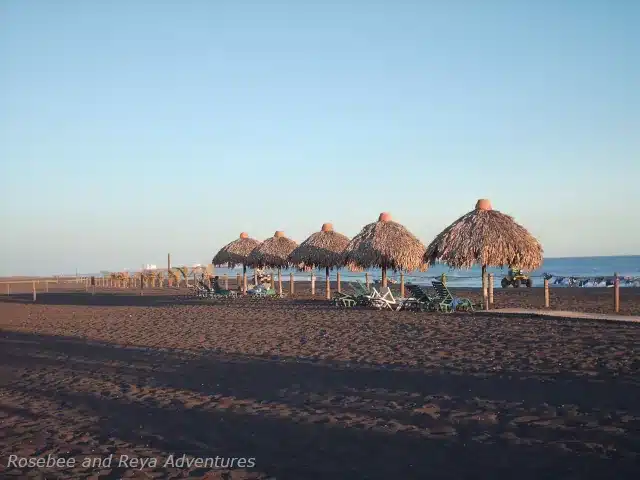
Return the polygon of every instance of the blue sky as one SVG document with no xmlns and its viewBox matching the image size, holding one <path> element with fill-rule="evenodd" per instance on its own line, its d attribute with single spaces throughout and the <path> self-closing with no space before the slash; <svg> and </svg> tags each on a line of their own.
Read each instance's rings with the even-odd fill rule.
<svg viewBox="0 0 640 480">
<path fill-rule="evenodd" d="M 88 2 L 84 1 L 6 0 L 0 3 L 0 158 L 3 199 L 0 209 L 0 275 L 90 271 L 136 267 L 143 263 L 163 264 L 169 251 L 176 263 L 203 263 L 242 230 L 262 240 L 278 229 L 300 242 L 328 220 L 349 237 L 386 210 L 427 243 L 454 219 L 472 209 L 477 198 L 489 197 L 495 208 L 512 215 L 540 239 L 548 256 L 640 254 L 639 190 L 640 168 L 640 3 L 629 0 L 489 0 L 340 2 L 175 0 Z"/>
</svg>

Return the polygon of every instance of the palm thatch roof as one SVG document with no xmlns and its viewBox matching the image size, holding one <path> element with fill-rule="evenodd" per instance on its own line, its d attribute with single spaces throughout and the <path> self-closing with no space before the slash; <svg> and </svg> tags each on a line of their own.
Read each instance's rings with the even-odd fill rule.
<svg viewBox="0 0 640 480">
<path fill-rule="evenodd" d="M 301 264 L 307 267 L 324 268 L 331 268 L 342 266 L 344 262 L 342 253 L 349 242 L 349 238 L 342 234 L 335 231 L 331 223 L 324 223 L 320 231 L 313 234 L 300 244 L 290 255 L 290 259 L 293 264 Z"/>
<path fill-rule="evenodd" d="M 294 241 L 285 237 L 283 231 L 276 231 L 273 237 L 269 238 L 256 247 L 249 255 L 246 262 L 246 266 L 261 268 L 285 268 L 291 265 L 289 257 L 298 244 Z"/>
<path fill-rule="evenodd" d="M 425 261 L 431 264 L 435 262 L 444 263 L 453 268 L 469 268 L 475 264 L 493 267 L 511 266 L 531 270 L 539 267 L 543 260 L 543 248 L 536 238 L 510 216 L 493 209 L 489 200 L 482 199 L 477 202 L 475 209 L 456 220 L 435 238 L 428 247 L 424 257 Z"/>
<path fill-rule="evenodd" d="M 344 251 L 344 261 L 346 265 L 351 265 L 362 268 L 380 267 L 384 269 L 403 270 L 409 271 L 416 270 L 424 271 L 428 267 L 423 258 L 425 251 L 425 247 L 420 240 L 411 233 L 407 228 L 392 220 L 389 213 L 381 213 L 378 221 L 367 225 L 349 243 Z"/>
<path fill-rule="evenodd" d="M 259 241 L 248 237 L 248 233 L 242 232 L 239 238 L 222 247 L 218 253 L 212 258 L 212 264 L 217 265 L 229 264 L 232 269 L 234 266 L 245 264 L 248 256 L 260 243 Z"/>
</svg>

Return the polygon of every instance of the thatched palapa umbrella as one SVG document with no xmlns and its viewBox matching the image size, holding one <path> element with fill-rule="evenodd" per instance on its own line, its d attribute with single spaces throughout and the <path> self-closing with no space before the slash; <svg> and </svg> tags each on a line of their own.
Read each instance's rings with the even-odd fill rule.
<svg viewBox="0 0 640 480">
<path fill-rule="evenodd" d="M 276 231 L 273 237 L 266 240 L 256 247 L 250 254 L 247 259 L 247 265 L 257 268 L 278 268 L 279 295 L 282 295 L 282 278 L 281 269 L 291 266 L 291 262 L 288 257 L 298 245 L 296 242 L 285 237 L 283 231 Z"/>
<path fill-rule="evenodd" d="M 517 267 L 530 270 L 538 268 L 542 264 L 543 250 L 539 241 L 510 216 L 493 209 L 489 200 L 481 199 L 477 201 L 475 209 L 456 220 L 435 238 L 428 247 L 424 257 L 425 261 L 431 264 L 435 262 L 444 263 L 453 268 L 469 268 L 475 264 L 482 265 L 483 292 L 485 292 L 486 267 Z M 489 307 L 485 298 L 485 308 Z"/>
<path fill-rule="evenodd" d="M 324 223 L 320 231 L 313 234 L 300 244 L 290 255 L 290 259 L 293 264 L 302 264 L 316 268 L 325 268 L 326 274 L 326 294 L 328 299 L 330 299 L 330 270 L 344 265 L 343 252 L 349 242 L 348 237 L 335 231 L 331 223 Z"/>
<path fill-rule="evenodd" d="M 351 240 L 344 251 L 344 260 L 345 264 L 363 268 L 380 267 L 382 271 L 382 286 L 387 287 L 387 269 L 408 271 L 419 270 L 423 271 L 427 269 L 427 265 L 424 261 L 425 248 L 421 241 L 416 237 L 405 227 L 398 223 L 391 220 L 391 215 L 387 213 L 381 213 L 378 221 L 365 226 L 360 233 Z"/>
<path fill-rule="evenodd" d="M 246 292 L 246 275 L 247 259 L 249 255 L 256 247 L 260 245 L 260 241 L 250 238 L 246 232 L 242 232 L 239 238 L 222 247 L 218 253 L 212 258 L 212 264 L 217 265 L 227 264 L 231 269 L 237 265 L 243 265 L 243 292 Z"/>
</svg>

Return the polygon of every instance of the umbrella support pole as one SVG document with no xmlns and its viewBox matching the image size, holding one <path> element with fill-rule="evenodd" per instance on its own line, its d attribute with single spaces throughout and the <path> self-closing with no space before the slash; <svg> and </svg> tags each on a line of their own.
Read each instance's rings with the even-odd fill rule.
<svg viewBox="0 0 640 480">
<path fill-rule="evenodd" d="M 483 306 L 484 310 L 489 310 L 488 291 L 486 267 L 486 265 L 482 265 L 482 280 L 483 302 Z"/>
<path fill-rule="evenodd" d="M 243 264 L 243 278 L 242 293 L 246 295 L 247 291 L 247 278 L 246 265 Z"/>
<path fill-rule="evenodd" d="M 328 266 L 326 269 L 326 296 L 327 300 L 330 300 L 331 298 L 331 293 L 330 278 L 330 274 Z"/>
<path fill-rule="evenodd" d="M 616 271 L 614 274 L 614 312 L 618 314 L 620 307 L 620 302 L 619 289 L 620 283 L 619 279 L 618 274 Z"/>
<path fill-rule="evenodd" d="M 493 307 L 494 301 L 494 274 L 490 272 L 489 277 L 489 287 L 488 302 L 490 307 Z"/>
<path fill-rule="evenodd" d="M 545 278 L 544 281 L 544 296 L 545 308 L 549 308 L 550 303 L 549 300 L 549 282 L 547 278 Z"/>
</svg>

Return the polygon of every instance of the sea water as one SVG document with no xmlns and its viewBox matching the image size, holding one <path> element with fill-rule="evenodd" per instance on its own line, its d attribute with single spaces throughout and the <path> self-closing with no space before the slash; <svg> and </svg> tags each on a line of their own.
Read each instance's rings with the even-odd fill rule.
<svg viewBox="0 0 640 480">
<path fill-rule="evenodd" d="M 640 255 L 635 256 L 579 257 L 546 258 L 540 268 L 529 273 L 533 281 L 534 286 L 542 286 L 545 273 L 550 277 L 550 283 L 563 278 L 575 278 L 585 280 L 591 279 L 610 278 L 616 273 L 621 277 L 626 277 L 628 281 L 622 281 L 620 286 L 640 286 Z M 418 284 L 428 284 L 434 279 L 440 278 L 442 273 L 446 275 L 448 285 L 467 288 L 481 287 L 481 268 L 477 265 L 468 270 L 462 270 L 450 269 L 447 265 L 436 264 L 424 272 L 405 272 L 405 282 L 410 282 Z M 293 270 L 282 270 L 283 280 L 288 281 L 290 273 L 294 273 L 295 281 L 309 281 L 312 272 L 300 272 Z M 365 272 L 352 272 L 344 268 L 340 271 L 343 281 L 365 280 Z M 227 274 L 232 278 L 242 273 L 242 267 L 231 269 L 216 267 L 215 274 L 220 276 Z M 487 268 L 488 273 L 494 273 L 497 287 L 501 278 L 507 274 L 508 268 Z M 371 281 L 379 280 L 381 276 L 381 269 L 372 269 L 365 271 L 370 274 Z M 399 272 L 388 271 L 388 278 L 399 282 Z M 325 278 L 325 270 L 315 270 L 314 273 L 319 281 Z M 336 280 L 336 270 L 332 270 L 330 276 L 331 280 Z M 253 276 L 253 270 L 247 269 L 248 276 Z"/>
</svg>

